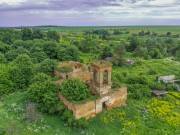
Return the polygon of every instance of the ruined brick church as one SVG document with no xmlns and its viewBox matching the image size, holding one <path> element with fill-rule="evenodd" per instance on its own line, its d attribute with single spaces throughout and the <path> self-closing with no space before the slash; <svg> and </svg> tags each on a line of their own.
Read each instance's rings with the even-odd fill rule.
<svg viewBox="0 0 180 135">
<path fill-rule="evenodd" d="M 72 110 L 73 114 L 77 120 L 78 119 L 82 117 L 89 118 L 90 118 L 95 116 L 101 112 L 105 109 L 112 109 L 112 108 L 121 106 L 126 104 L 125 103 L 127 98 L 127 89 L 126 87 L 116 88 L 116 90 L 112 89 L 111 74 L 112 66 L 111 64 L 104 61 L 97 61 L 99 62 L 95 62 L 90 65 L 90 69 L 88 69 L 86 65 L 78 62 L 68 62 L 60 63 L 59 66 L 62 67 L 69 67 L 73 70 L 67 73 L 62 73 L 56 70 L 54 71 L 55 76 L 61 76 L 62 79 L 56 83 L 60 83 L 64 80 L 68 78 L 78 78 L 87 84 L 92 94 L 96 95 L 99 97 L 97 99 L 90 101 L 88 101 L 82 104 L 76 104 L 69 101 L 59 92 L 58 95 L 61 101 L 66 105 L 68 109 Z"/>
</svg>

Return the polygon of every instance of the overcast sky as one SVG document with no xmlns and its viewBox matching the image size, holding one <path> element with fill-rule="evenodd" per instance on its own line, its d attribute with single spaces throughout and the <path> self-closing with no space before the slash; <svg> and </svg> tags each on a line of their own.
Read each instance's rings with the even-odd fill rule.
<svg viewBox="0 0 180 135">
<path fill-rule="evenodd" d="M 0 0 L 0 26 L 17 26 L 52 25 L 75 26 L 85 26 L 89 25 L 91 26 L 100 25 L 104 26 L 117 25 L 124 25 L 122 26 L 129 25 L 180 25 L 180 0 Z"/>
</svg>

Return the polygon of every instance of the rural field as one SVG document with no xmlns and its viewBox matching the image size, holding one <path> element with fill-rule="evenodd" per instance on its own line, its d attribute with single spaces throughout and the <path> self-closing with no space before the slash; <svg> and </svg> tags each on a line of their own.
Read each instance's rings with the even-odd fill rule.
<svg viewBox="0 0 180 135">
<path fill-rule="evenodd" d="M 170 76 L 174 75 L 174 80 L 180 80 L 180 26 L 138 26 L 76 27 L 40 26 L 36 27 L 26 27 L 0 28 L 0 135 L 12 134 L 19 135 L 113 135 L 180 135 L 180 81 L 174 83 L 170 82 L 166 83 L 162 81 L 158 82 L 158 78 L 162 76 Z M 126 105 L 109 110 L 105 110 L 94 118 L 86 119 L 82 118 L 78 120 L 75 119 L 71 111 L 67 109 L 57 96 L 57 92 L 62 90 L 63 86 L 54 83 L 61 78 L 54 77 L 54 69 L 59 62 L 70 61 L 75 61 L 80 62 L 89 66 L 93 61 L 108 60 L 105 58 L 112 58 L 108 62 L 112 64 L 112 87 L 120 86 L 118 87 L 126 86 L 128 91 Z M 161 90 L 169 93 L 158 97 L 151 94 L 151 90 Z M 83 96 L 78 88 L 82 87 L 82 82 L 76 84 L 72 90 L 76 90 L 79 96 Z M 60 71 L 64 73 L 69 72 L 67 68 Z M 73 96 L 69 94 L 69 98 Z M 71 84 L 69 82 L 69 89 Z"/>
</svg>

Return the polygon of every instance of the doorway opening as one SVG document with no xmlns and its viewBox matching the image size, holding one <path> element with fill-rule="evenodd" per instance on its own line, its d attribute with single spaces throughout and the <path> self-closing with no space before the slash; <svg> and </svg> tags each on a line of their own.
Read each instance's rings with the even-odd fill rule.
<svg viewBox="0 0 180 135">
<path fill-rule="evenodd" d="M 103 110 L 106 109 L 106 102 L 103 102 L 102 104 L 102 108 Z"/>
</svg>

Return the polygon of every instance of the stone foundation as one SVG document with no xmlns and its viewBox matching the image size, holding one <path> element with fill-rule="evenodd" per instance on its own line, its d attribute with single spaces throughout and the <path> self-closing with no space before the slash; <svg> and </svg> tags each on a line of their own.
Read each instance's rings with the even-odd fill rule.
<svg viewBox="0 0 180 135">
<path fill-rule="evenodd" d="M 88 118 L 87 119 L 95 116 L 100 113 L 105 109 L 111 109 L 115 107 L 119 107 L 126 104 L 125 103 L 125 102 L 127 98 L 127 88 L 125 87 L 123 87 L 118 90 L 119 91 L 112 92 L 104 96 L 99 98 L 99 99 L 87 102 L 83 104 L 75 104 L 69 101 L 64 97 L 63 97 L 61 93 L 58 93 L 58 97 L 59 96 L 61 101 L 66 105 L 69 110 L 72 110 L 73 114 L 77 120 L 78 119 L 82 117 Z"/>
</svg>

